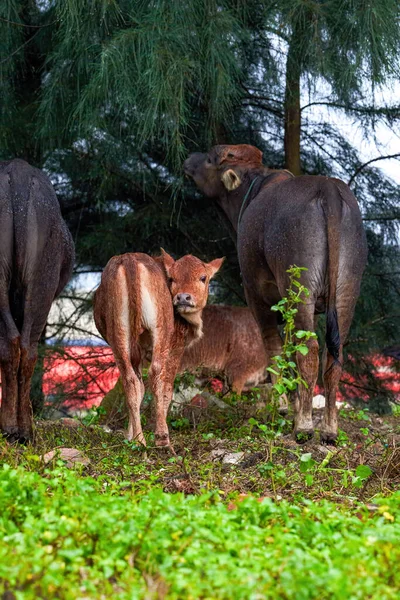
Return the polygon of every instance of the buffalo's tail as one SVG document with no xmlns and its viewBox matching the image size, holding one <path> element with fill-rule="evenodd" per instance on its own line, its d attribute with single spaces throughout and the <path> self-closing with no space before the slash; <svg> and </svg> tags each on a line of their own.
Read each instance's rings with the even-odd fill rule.
<svg viewBox="0 0 400 600">
<path fill-rule="evenodd" d="M 326 345 L 328 351 L 335 361 L 339 360 L 340 347 L 341 343 L 336 304 L 336 296 L 339 266 L 340 238 L 342 211 L 342 201 L 339 190 L 334 183 L 329 183 L 326 189 L 323 200 L 323 207 L 326 219 L 328 248 L 328 291 L 326 321 Z"/>
</svg>

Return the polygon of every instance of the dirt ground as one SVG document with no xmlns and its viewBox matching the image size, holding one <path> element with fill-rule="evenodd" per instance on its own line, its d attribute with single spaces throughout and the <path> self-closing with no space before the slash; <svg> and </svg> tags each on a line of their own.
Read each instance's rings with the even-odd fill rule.
<svg viewBox="0 0 400 600">
<path fill-rule="evenodd" d="M 148 445 L 146 450 L 126 440 L 122 431 L 107 432 L 101 425 L 69 419 L 36 422 L 36 444 L 24 448 L 8 446 L 4 441 L 0 447 L 1 461 L 25 465 L 29 468 L 45 472 L 46 468 L 64 464 L 58 454 L 61 448 L 76 448 L 87 458 L 86 465 L 77 466 L 92 477 L 118 478 L 139 491 L 158 485 L 165 491 L 196 494 L 206 491 L 216 491 L 228 501 L 244 494 L 297 500 L 302 498 L 317 499 L 325 498 L 339 502 L 353 502 L 358 499 L 371 501 L 376 494 L 386 494 L 400 487 L 400 419 L 395 416 L 375 416 L 367 411 L 348 408 L 339 410 L 339 439 L 336 447 L 323 445 L 319 443 L 318 426 L 322 417 L 322 410 L 314 410 L 316 436 L 302 445 L 295 443 L 291 433 L 291 418 L 278 417 L 279 421 L 271 428 L 266 413 L 250 402 L 240 401 L 227 409 L 193 407 L 182 417 L 171 417 L 169 424 L 174 452 L 154 448 L 151 428 L 144 423 Z M 53 459 L 46 463 L 44 457 L 51 449 L 56 451 Z"/>
</svg>

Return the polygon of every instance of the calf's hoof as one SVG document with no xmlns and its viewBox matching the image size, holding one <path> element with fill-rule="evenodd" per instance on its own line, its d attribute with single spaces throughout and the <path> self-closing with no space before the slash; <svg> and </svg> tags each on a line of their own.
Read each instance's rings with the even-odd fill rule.
<svg viewBox="0 0 400 600">
<path fill-rule="evenodd" d="M 314 434 L 314 430 L 312 429 L 307 429 L 303 430 L 297 429 L 299 430 L 295 430 L 294 435 L 295 439 L 298 444 L 303 444 L 313 438 Z"/>
<path fill-rule="evenodd" d="M 161 434 L 155 433 L 155 445 L 158 447 L 163 447 L 170 446 L 169 434 L 167 433 L 163 433 Z"/>
<path fill-rule="evenodd" d="M 337 434 L 336 432 L 326 431 L 321 430 L 320 434 L 320 438 L 321 444 L 330 445 L 336 446 L 337 440 Z"/>
<path fill-rule="evenodd" d="M 130 442 L 133 442 L 138 445 L 143 447 L 146 448 L 146 441 L 142 433 L 135 436 L 128 433 L 128 435 L 126 435 L 126 439 Z"/>
</svg>

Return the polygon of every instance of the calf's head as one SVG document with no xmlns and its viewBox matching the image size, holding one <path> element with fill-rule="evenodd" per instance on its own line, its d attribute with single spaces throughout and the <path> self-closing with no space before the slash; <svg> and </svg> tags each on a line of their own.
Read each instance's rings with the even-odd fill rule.
<svg viewBox="0 0 400 600">
<path fill-rule="evenodd" d="M 225 258 L 216 259 L 208 263 L 203 262 L 195 256 L 187 255 L 176 261 L 161 248 L 162 253 L 160 259 L 164 267 L 175 311 L 183 318 L 195 327 L 196 333 L 196 337 L 200 337 L 202 332 L 202 326 L 201 313 L 207 302 L 209 290 L 209 283 L 211 279 L 219 270 Z"/>
<path fill-rule="evenodd" d="M 193 179 L 197 186 L 207 197 L 213 198 L 220 197 L 223 193 L 234 190 L 240 186 L 244 172 L 250 169 L 262 169 L 262 152 L 254 146 L 244 144 L 239 145 L 221 145 L 215 146 L 207 153 L 195 153 L 190 155 L 188 159 L 184 162 L 184 171 L 187 176 Z"/>
</svg>

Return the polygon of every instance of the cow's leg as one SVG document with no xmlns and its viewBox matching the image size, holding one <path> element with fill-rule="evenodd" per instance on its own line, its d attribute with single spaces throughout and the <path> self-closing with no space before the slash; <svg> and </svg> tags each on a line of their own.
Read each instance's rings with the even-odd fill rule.
<svg viewBox="0 0 400 600">
<path fill-rule="evenodd" d="M 308 348 L 308 352 L 305 356 L 298 352 L 296 355 L 296 362 L 301 378 L 305 381 L 306 385 L 299 384 L 296 394 L 294 434 L 298 442 L 305 441 L 313 436 L 314 430 L 312 416 L 312 400 L 315 386 L 318 378 L 319 356 L 319 345 L 317 339 L 310 339 L 306 344 Z M 300 329 L 308 331 L 313 331 L 314 321 L 314 304 L 300 305 L 295 321 L 296 329 Z"/>
<path fill-rule="evenodd" d="M 270 305 L 268 305 L 259 298 L 251 294 L 245 290 L 247 302 L 250 309 L 259 327 L 267 356 L 268 366 L 271 366 L 273 357 L 281 354 L 282 342 L 278 329 L 278 323 L 276 313 L 271 311 Z"/>
<path fill-rule="evenodd" d="M 1 362 L 3 395 L 1 407 L 1 429 L 3 434 L 11 441 L 15 441 L 19 438 L 18 431 L 18 372 L 20 360 L 20 337 L 9 340 L 3 340 L 1 344 Z"/>
<path fill-rule="evenodd" d="M 146 444 L 141 425 L 140 414 L 140 408 L 144 393 L 144 386 L 141 373 L 141 366 L 140 349 L 138 344 L 135 343 L 134 353 L 130 356 L 125 352 L 119 353 L 114 347 L 113 350 L 117 365 L 119 369 L 125 394 L 129 417 L 128 432 L 127 437 L 129 441 L 134 440 L 146 446 Z"/>
<path fill-rule="evenodd" d="M 241 374 L 231 376 L 230 378 L 232 383 L 231 382 L 231 386 L 232 392 L 240 396 L 242 394 L 243 390 L 243 389 L 248 378 L 242 374 L 240 373 Z"/>
<path fill-rule="evenodd" d="M 33 439 L 33 421 L 32 406 L 30 398 L 31 382 L 32 377 L 37 358 L 37 344 L 34 344 L 27 348 L 22 346 L 18 375 L 18 429 L 19 441 L 24 443 Z"/>
<path fill-rule="evenodd" d="M 343 343 L 346 341 L 352 320 L 355 305 L 354 299 L 358 294 L 358 289 L 346 299 L 340 297 L 337 307 L 337 313 L 340 338 L 339 356 L 336 362 L 325 347 L 323 355 L 323 367 L 322 371 L 323 375 L 324 390 L 326 401 L 325 405 L 324 416 L 321 427 L 320 435 L 322 443 L 334 444 L 336 440 L 338 431 L 336 396 L 338 387 L 342 372 L 343 360 Z"/>
<path fill-rule="evenodd" d="M 226 364 L 225 371 L 228 383 L 232 392 L 236 394 L 241 395 L 244 386 L 248 378 L 246 370 L 243 364 L 243 358 L 241 357 L 237 358 L 237 357 L 231 360 Z"/>
<path fill-rule="evenodd" d="M 151 366 L 149 372 L 149 379 L 150 387 L 154 396 L 155 404 L 155 416 L 156 420 L 155 429 L 155 444 L 159 447 L 171 447 L 167 422 L 167 416 L 173 393 L 173 385 L 180 361 L 178 357 L 171 351 L 171 346 L 166 344 L 170 355 L 166 357 L 166 352 L 161 350 L 159 345 L 155 344 L 153 350 L 153 356 Z"/>
</svg>

